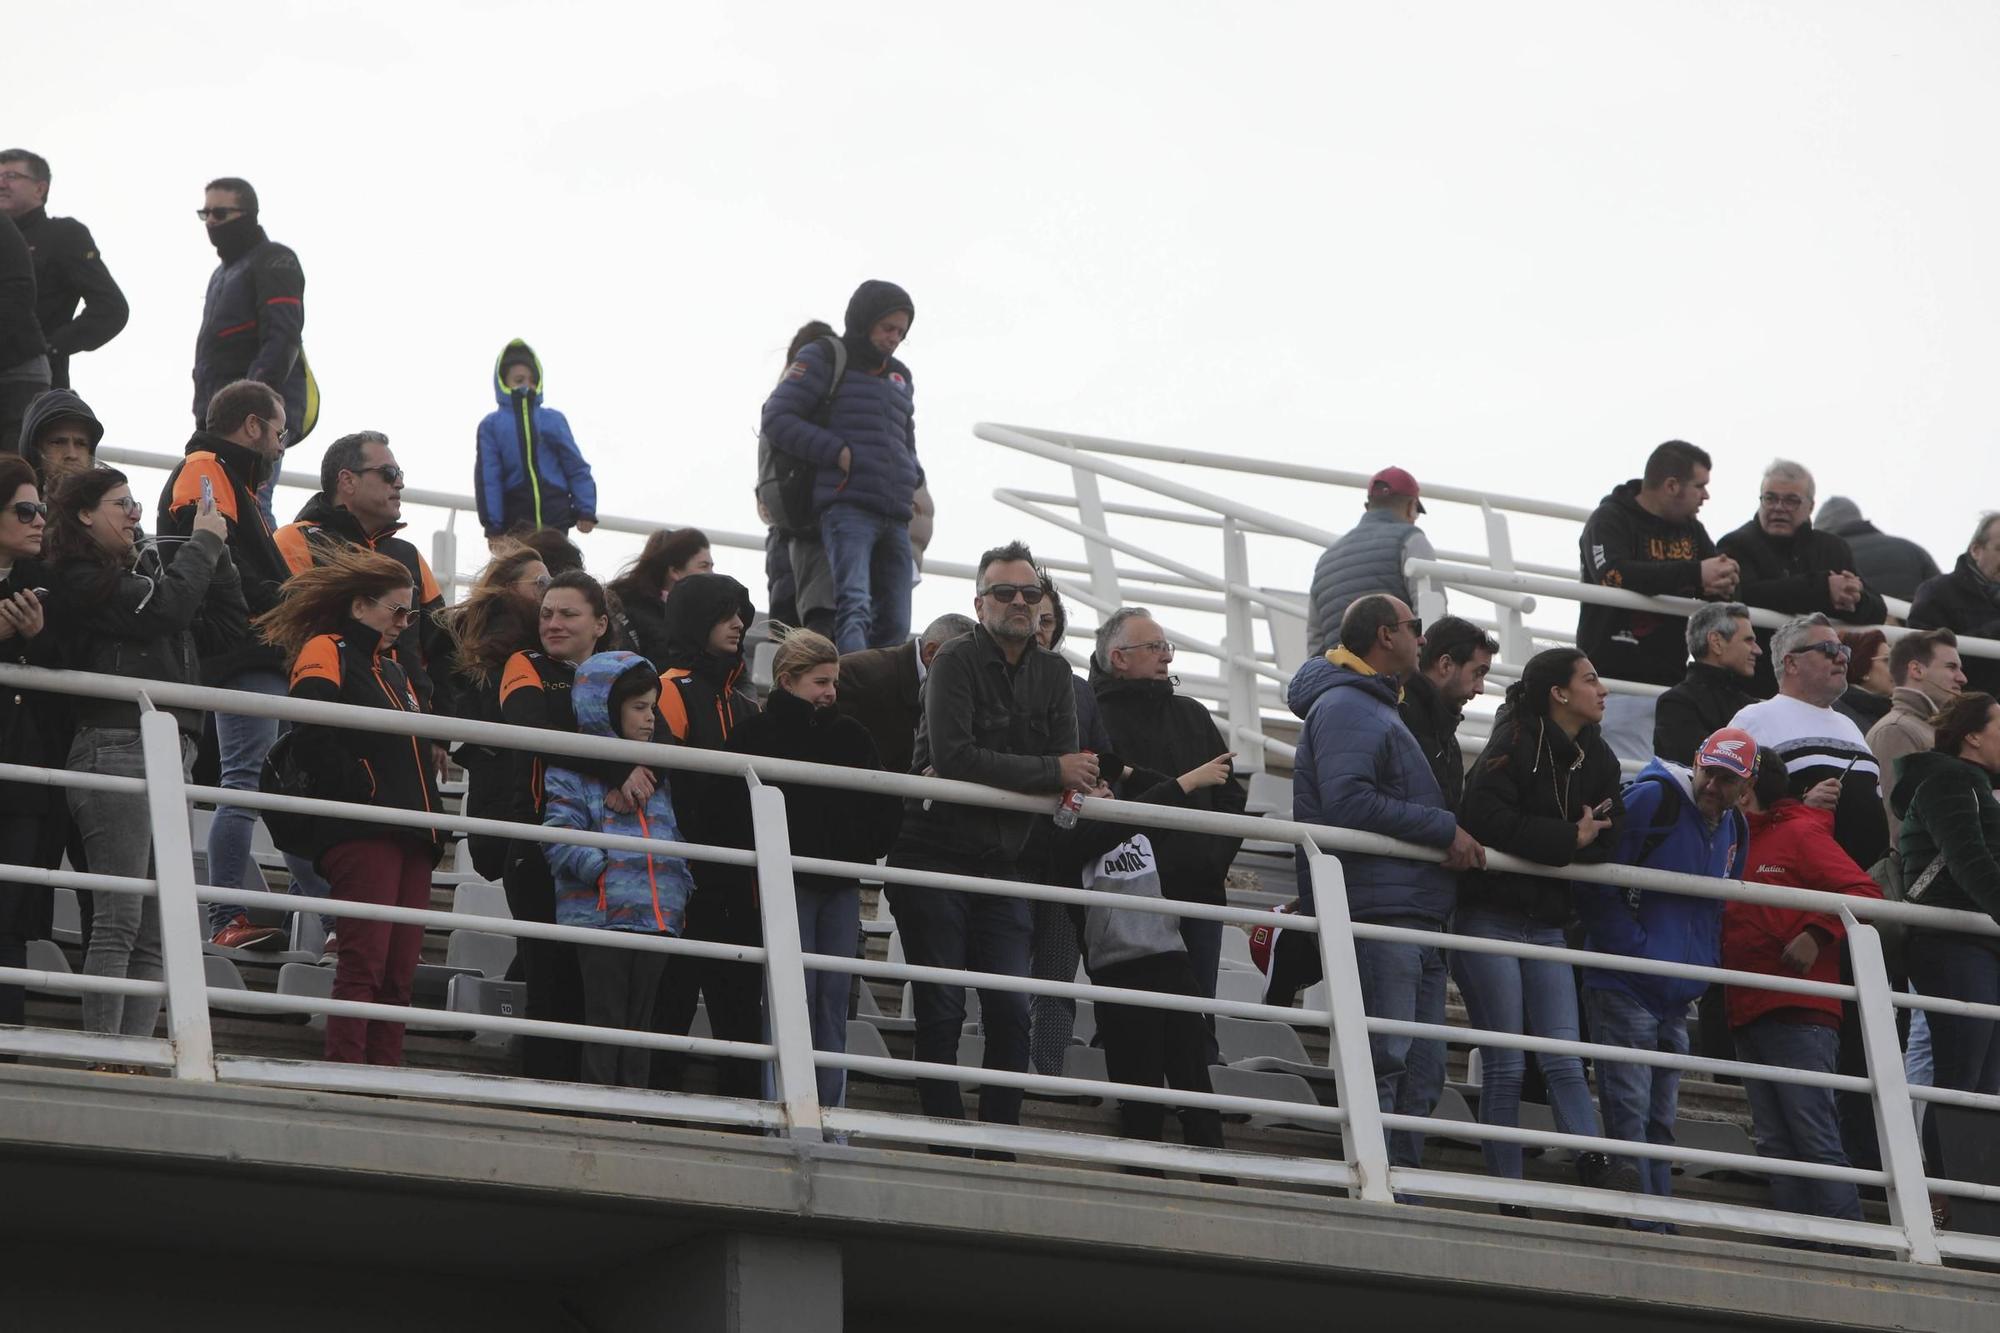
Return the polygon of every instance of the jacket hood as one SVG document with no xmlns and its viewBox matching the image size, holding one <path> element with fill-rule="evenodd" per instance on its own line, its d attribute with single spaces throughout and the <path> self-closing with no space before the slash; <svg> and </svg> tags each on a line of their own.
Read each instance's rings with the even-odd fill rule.
<svg viewBox="0 0 2000 1333">
<path fill-rule="evenodd" d="M 610 700 L 617 683 L 625 675 L 636 672 L 645 674 L 654 687 L 658 688 L 658 674 L 646 659 L 629 651 L 616 650 L 594 654 L 577 667 L 571 689 L 571 701 L 579 733 L 602 737 L 617 737 L 610 719 Z"/>
<path fill-rule="evenodd" d="M 43 392 L 31 402 L 23 419 L 17 451 L 32 463 L 37 462 L 32 442 L 44 427 L 62 418 L 74 418 L 82 421 L 89 436 L 91 449 L 95 451 L 104 433 L 104 427 L 81 397 L 68 389 L 56 388 Z"/>
<path fill-rule="evenodd" d="M 914 304 L 906 291 L 896 284 L 882 280 L 867 280 L 857 288 L 850 299 L 845 313 L 842 340 L 847 346 L 851 361 L 870 370 L 879 368 L 886 360 L 869 339 L 869 334 L 877 320 L 897 310 L 908 311 L 914 322 Z"/>
<path fill-rule="evenodd" d="M 1810 807 L 1795 799 L 1788 799 L 1767 810 L 1745 812 L 1753 834 L 1795 822 L 1820 825 L 1826 833 L 1831 834 L 1834 826 L 1834 812 Z"/>
<path fill-rule="evenodd" d="M 710 630 L 733 612 L 741 616 L 747 632 L 754 619 L 754 607 L 745 586 L 730 576 L 708 573 L 688 576 L 678 581 L 665 603 L 668 662 L 662 666 L 692 668 L 701 658 L 714 656 L 705 649 Z M 741 661 L 741 649 L 730 661 Z"/>
<path fill-rule="evenodd" d="M 1656 756 L 1642 768 L 1636 778 L 1658 777 L 1667 779 L 1677 785 L 1691 808 L 1694 797 L 1692 769 L 1661 759 Z"/>
<path fill-rule="evenodd" d="M 1865 523 L 1857 504 L 1845 496 L 1833 496 L 1821 503 L 1812 518 L 1817 527 L 1845 536 L 1843 529 L 1850 525 L 1859 525 Z"/>
<path fill-rule="evenodd" d="M 1287 693 L 1287 703 L 1298 717 L 1305 718 L 1319 697 L 1334 688 L 1360 688 L 1374 692 L 1393 706 L 1400 701 L 1400 690 L 1393 680 L 1376 673 L 1363 661 L 1344 648 L 1336 646 L 1324 655 L 1310 659 L 1297 670 Z"/>
<path fill-rule="evenodd" d="M 1642 489 L 1642 479 L 1634 478 L 1616 486 L 1601 499 L 1600 504 L 1614 504 L 1637 511 L 1649 518 L 1653 517 L 1638 504 L 1638 497 Z"/>
<path fill-rule="evenodd" d="M 1991 787 L 1991 778 L 1971 762 L 1937 750 L 1915 751 L 1901 759 L 1898 768 L 1898 777 L 1891 795 L 1891 806 L 1898 817 L 1906 816 L 1917 789 L 1932 777 L 1943 776 L 1954 778 L 1968 786 L 1981 781 Z"/>
<path fill-rule="evenodd" d="M 504 383 L 504 368 L 509 359 L 516 354 L 525 354 L 532 363 L 537 376 L 530 392 L 535 406 L 541 407 L 545 385 L 545 373 L 539 357 L 524 339 L 513 339 L 508 342 L 496 359 L 494 377 L 496 400 L 500 407 L 507 408 L 512 400 L 512 393 Z"/>
</svg>

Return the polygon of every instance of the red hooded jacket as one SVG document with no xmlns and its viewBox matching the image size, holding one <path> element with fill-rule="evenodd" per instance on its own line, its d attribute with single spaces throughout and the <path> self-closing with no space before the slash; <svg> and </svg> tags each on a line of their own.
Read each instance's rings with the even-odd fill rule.
<svg viewBox="0 0 2000 1333">
<path fill-rule="evenodd" d="M 1744 879 L 1748 882 L 1827 891 L 1880 899 L 1883 893 L 1868 874 L 1847 855 L 1833 838 L 1834 814 L 1788 799 L 1769 810 L 1749 814 L 1750 844 Z M 1730 969 L 1786 976 L 1796 975 L 1781 962 L 1781 955 L 1788 943 L 1809 925 L 1821 927 L 1837 942 L 1845 931 L 1839 916 L 1731 900 L 1724 909 L 1721 966 Z M 1725 987 L 1729 1025 L 1739 1028 L 1776 1010 L 1806 1011 L 1793 1015 L 1797 1020 L 1839 1026 L 1841 1003 L 1834 998 L 1735 986 Z M 1839 983 L 1839 950 L 1827 944 L 1804 979 L 1835 984 Z"/>
</svg>

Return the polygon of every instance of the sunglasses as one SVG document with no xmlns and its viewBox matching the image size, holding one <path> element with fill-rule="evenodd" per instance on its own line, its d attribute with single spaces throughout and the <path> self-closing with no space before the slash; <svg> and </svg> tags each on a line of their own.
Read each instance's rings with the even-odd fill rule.
<svg viewBox="0 0 2000 1333">
<path fill-rule="evenodd" d="M 249 210 L 239 207 L 220 206 L 211 208 L 207 207 L 195 210 L 195 216 L 204 222 L 212 221 L 221 222 L 227 221 L 231 217 L 246 213 Z"/>
<path fill-rule="evenodd" d="M 1000 583 L 991 585 L 980 592 L 980 596 L 991 598 L 1003 604 L 1012 602 L 1017 598 L 1027 605 L 1032 606 L 1038 604 L 1044 599 L 1045 591 L 1040 585 L 1021 585 Z"/>
<path fill-rule="evenodd" d="M 44 502 L 15 502 L 10 506 L 14 516 L 21 524 L 31 524 L 38 518 L 46 519 L 49 513 L 49 505 Z"/>
<path fill-rule="evenodd" d="M 416 607 L 408 604 L 398 605 L 389 604 L 377 597 L 370 596 L 365 599 L 384 609 L 398 621 L 406 623 L 414 619 L 417 613 Z"/>
<path fill-rule="evenodd" d="M 1424 630 L 1424 622 L 1420 617 L 1397 622 L 1397 628 L 1408 627 L 1416 637 L 1422 638 Z"/>
<path fill-rule="evenodd" d="M 552 583 L 552 576 L 546 573 L 534 576 L 523 576 L 512 581 L 516 586 L 525 585 L 531 585 L 539 591 L 546 591 Z"/>
<path fill-rule="evenodd" d="M 1851 659 L 1852 651 L 1848 645 L 1832 641 L 1820 641 L 1795 650 L 1787 656 L 1794 656 L 1809 653 L 1818 653 L 1837 662 L 1846 663 Z"/>
<path fill-rule="evenodd" d="M 387 485 L 396 486 L 402 483 L 407 474 L 398 465 L 384 464 L 348 470 L 357 475 L 372 473 L 378 473 Z"/>
</svg>

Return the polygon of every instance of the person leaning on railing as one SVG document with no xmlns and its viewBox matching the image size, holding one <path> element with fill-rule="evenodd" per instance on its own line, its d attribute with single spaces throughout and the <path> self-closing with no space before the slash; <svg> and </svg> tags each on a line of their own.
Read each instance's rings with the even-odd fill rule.
<svg viewBox="0 0 2000 1333">
<path fill-rule="evenodd" d="M 1605 862 L 1616 848 L 1623 816 L 1620 764 L 1598 730 L 1608 693 L 1587 656 L 1572 647 L 1537 653 L 1508 691 L 1490 741 L 1469 776 L 1459 821 L 1483 846 L 1551 866 Z M 1567 962 L 1460 950 L 1451 954 L 1451 966 L 1474 1028 L 1570 1041 L 1578 1041 L 1580 1030 L 1575 972 Z M 1560 949 L 1576 912 L 1570 882 L 1526 873 L 1484 870 L 1461 875 L 1453 934 Z M 1596 1138 L 1600 1126 L 1579 1055 L 1543 1052 L 1538 1058 L 1558 1132 Z M 1517 1048 L 1482 1046 L 1481 1124 L 1517 1126 L 1526 1055 Z M 1596 1151 L 1577 1156 L 1577 1174 L 1585 1186 L 1637 1189 L 1636 1172 Z M 1518 1179 L 1522 1174 L 1522 1145 L 1487 1139 L 1481 1146 L 1489 1174 Z"/>
<path fill-rule="evenodd" d="M 291 699 L 421 713 L 417 692 L 389 649 L 418 613 L 418 591 L 405 567 L 393 557 L 359 548 L 337 548 L 320 552 L 319 563 L 291 577 L 284 600 L 255 619 L 256 629 L 288 660 Z M 435 814 L 442 810 L 427 742 L 410 735 L 300 722 L 292 731 L 291 750 L 315 797 L 380 808 Z M 441 831 L 382 825 L 360 818 L 316 818 L 310 855 L 339 900 L 416 909 L 429 908 L 431 878 L 445 839 Z M 397 1006 L 408 1005 L 423 938 L 422 925 L 351 917 L 340 922 L 334 999 Z M 402 1064 L 404 1023 L 328 1015 L 324 1051 L 329 1061 L 394 1066 Z"/>
<path fill-rule="evenodd" d="M 31 466 L 18 455 L 0 455 L 0 661 L 21 666 L 55 666 L 57 636 L 49 631 L 37 589 L 46 589 L 47 574 L 41 558 L 47 513 Z M 0 782 L 0 863 L 52 868 L 59 862 L 68 825 L 53 788 L 40 783 Z M 60 768 L 68 746 L 66 700 L 0 686 L 0 762 L 44 768 Z M 49 937 L 53 922 L 53 892 L 50 886 L 0 882 L 0 967 L 25 967 L 27 941 Z M 0 1026 L 24 1023 L 25 989 L 0 982 Z M 0 1054 L 0 1063 L 16 1058 Z"/>
<path fill-rule="evenodd" d="M 1959 696 L 1937 717 L 1934 748 L 1903 759 L 1892 802 L 1903 818 L 1900 848 L 1907 896 L 1926 905 L 1983 913 L 2000 922 L 2000 803 L 1996 803 L 1993 784 L 2000 771 L 2000 706 L 1992 695 L 1976 691 Z M 1924 995 L 1991 1005 L 2000 1004 L 2000 938 L 1912 927 L 1906 948 L 1912 980 Z M 1991 1019 L 1929 1011 L 1937 1087 L 1986 1094 L 2000 1093 L 2000 1026 Z M 1940 1171 L 1936 1115 L 1924 1118 L 1925 1145 L 1931 1171 Z"/>
<path fill-rule="evenodd" d="M 68 477 L 57 490 L 49 532 L 51 603 L 68 665 L 81 671 L 178 684 L 201 684 L 198 642 L 239 639 L 247 634 L 241 584 L 224 543 L 226 522 L 211 502 L 199 504 L 188 539 L 164 572 L 153 548 L 140 549 L 140 505 L 122 473 L 101 467 Z M 93 873 L 144 878 L 152 874 L 152 836 L 145 792 L 70 790 L 69 801 Z M 95 890 L 95 914 L 83 971 L 89 975 L 154 980 L 161 977 L 160 924 L 156 897 Z M 77 729 L 67 757 L 69 769 L 122 777 L 146 776 L 136 701 L 79 697 L 75 706 Z M 158 997 L 93 993 L 82 997 L 83 1022 L 93 1032 L 151 1036 L 162 1003 Z M 169 708 L 179 727 L 183 776 L 190 774 L 204 716 L 199 709 Z"/>
<path fill-rule="evenodd" d="M 439 686 L 451 698 L 450 713 L 461 718 L 497 723 L 501 721 L 499 690 L 505 665 L 517 653 L 537 649 L 539 603 L 552 578 L 539 553 L 524 545 L 504 543 L 460 602 L 439 612 L 437 620 L 453 644 L 450 669 Z M 492 819 L 508 818 L 508 753 L 483 743 L 463 743 L 455 754 L 467 776 L 464 810 L 468 816 Z M 471 834 L 466 838 L 475 871 L 490 882 L 502 880 L 508 840 L 488 834 Z"/>
</svg>

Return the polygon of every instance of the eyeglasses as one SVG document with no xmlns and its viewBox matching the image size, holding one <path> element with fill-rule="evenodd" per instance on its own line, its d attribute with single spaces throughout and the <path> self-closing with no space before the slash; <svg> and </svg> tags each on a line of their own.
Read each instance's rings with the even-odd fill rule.
<svg viewBox="0 0 2000 1333">
<path fill-rule="evenodd" d="M 382 608 L 398 621 L 407 623 L 415 618 L 418 610 L 413 606 L 408 604 L 400 605 L 389 604 L 374 596 L 369 596 L 364 599 Z"/>
<path fill-rule="evenodd" d="M 1176 646 L 1171 640 L 1160 640 L 1144 641 L 1121 646 L 1123 651 L 1133 651 L 1146 650 L 1164 654 L 1172 654 L 1176 652 Z"/>
<path fill-rule="evenodd" d="M 12 513 L 21 524 L 31 524 L 38 518 L 47 519 L 50 507 L 44 502 L 15 502 L 11 506 Z"/>
<path fill-rule="evenodd" d="M 1834 641 L 1819 641 L 1794 650 L 1786 656 L 1795 656 L 1810 653 L 1818 653 L 1843 665 L 1851 659 L 1852 651 L 1848 645 Z"/>
<path fill-rule="evenodd" d="M 17 171 L 9 170 L 0 172 L 0 180 L 10 183 L 36 181 L 37 178 L 29 174 Z"/>
<path fill-rule="evenodd" d="M 512 581 L 515 586 L 530 585 L 540 591 L 546 591 L 552 582 L 552 576 L 546 573 L 533 576 L 522 576 Z"/>
<path fill-rule="evenodd" d="M 1800 510 L 1807 504 L 1806 496 L 1794 494 L 1781 495 L 1773 492 L 1763 492 L 1759 498 L 1763 507 L 1787 510 Z"/>
<path fill-rule="evenodd" d="M 1044 599 L 1045 591 L 1039 584 L 1019 585 L 1002 583 L 990 585 L 978 594 L 983 597 L 989 597 L 1000 603 L 1009 603 L 1018 598 L 1027 605 L 1034 606 Z"/>
<path fill-rule="evenodd" d="M 282 444 L 287 443 L 291 440 L 291 433 L 288 428 L 277 426 L 275 422 L 269 418 L 252 415 L 247 419 L 261 421 L 268 427 L 274 430 L 276 439 Z"/>
<path fill-rule="evenodd" d="M 393 487 L 401 484 L 407 474 L 399 466 L 392 464 L 384 464 L 347 470 L 357 475 L 371 473 L 378 473 L 385 483 Z"/>
<path fill-rule="evenodd" d="M 225 206 L 207 207 L 194 211 L 197 218 L 205 222 L 212 221 L 225 222 L 232 216 L 241 215 L 247 212 L 246 208 Z"/>
<path fill-rule="evenodd" d="M 128 495 L 123 497 L 119 497 L 112 501 L 122 509 L 126 514 L 135 516 L 143 511 L 143 504 L 135 498 Z"/>
</svg>

